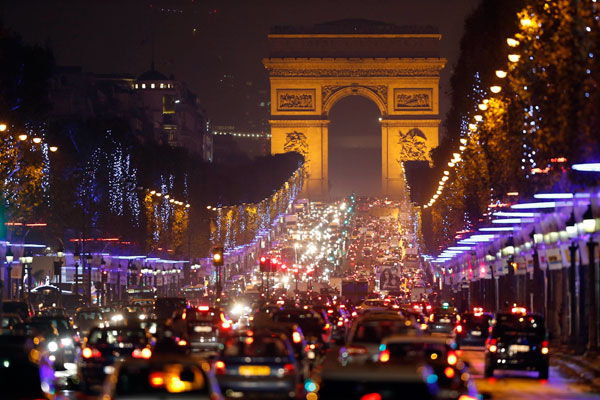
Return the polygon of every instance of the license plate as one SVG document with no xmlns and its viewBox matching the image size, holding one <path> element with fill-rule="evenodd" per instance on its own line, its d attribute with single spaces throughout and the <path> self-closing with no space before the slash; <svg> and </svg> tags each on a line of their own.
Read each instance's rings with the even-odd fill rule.
<svg viewBox="0 0 600 400">
<path fill-rule="evenodd" d="M 443 318 L 439 320 L 441 321 L 439 322 L 444 323 L 450 323 L 450 319 L 444 318 Z"/>
<path fill-rule="evenodd" d="M 195 326 L 194 328 L 194 332 L 210 332 L 212 331 L 212 327 L 210 326 Z"/>
<path fill-rule="evenodd" d="M 510 353 L 529 352 L 530 348 L 528 345 L 510 345 L 509 347 L 509 351 Z"/>
<path fill-rule="evenodd" d="M 240 375 L 245 376 L 266 376 L 270 375 L 270 367 L 266 366 L 241 366 L 240 365 L 239 370 Z"/>
<path fill-rule="evenodd" d="M 482 332 L 481 334 L 481 331 L 473 331 L 472 330 L 471 335 L 476 336 L 481 336 Z"/>
</svg>

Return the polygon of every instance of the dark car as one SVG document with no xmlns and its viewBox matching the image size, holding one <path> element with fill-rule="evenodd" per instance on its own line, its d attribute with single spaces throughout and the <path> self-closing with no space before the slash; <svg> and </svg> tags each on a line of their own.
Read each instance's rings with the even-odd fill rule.
<svg viewBox="0 0 600 400">
<path fill-rule="evenodd" d="M 313 345 L 314 350 L 318 353 L 323 353 L 330 337 L 331 328 L 318 313 L 309 309 L 286 308 L 275 312 L 273 316 L 273 322 L 278 323 L 290 323 L 299 325 L 309 345 Z"/>
<path fill-rule="evenodd" d="M 31 309 L 27 303 L 23 301 L 15 300 L 3 300 L 2 305 L 2 313 L 14 313 L 19 315 L 23 321 L 25 320 L 34 314 Z"/>
<path fill-rule="evenodd" d="M 0 337 L 0 382 L 3 399 L 14 399 L 33 400 L 50 398 L 54 392 L 54 370 L 46 352 L 36 348 L 31 337 L 26 336 L 9 335 Z"/>
<path fill-rule="evenodd" d="M 456 334 L 455 339 L 456 343 L 460 346 L 477 346 L 484 347 L 489 333 L 489 327 L 491 326 L 492 316 L 490 313 L 485 313 L 481 311 L 476 311 L 474 312 L 464 313 L 461 317 L 460 322 L 456 325 L 455 330 Z"/>
<path fill-rule="evenodd" d="M 429 333 L 433 334 L 437 334 L 452 335 L 459 320 L 459 317 L 456 311 L 452 309 L 436 309 L 430 316 L 428 321 L 428 325 L 427 329 Z"/>
<path fill-rule="evenodd" d="M 13 333 L 14 327 L 23 321 L 19 314 L 13 313 L 6 313 L 2 315 L 0 321 L 0 335 L 8 335 Z"/>
<path fill-rule="evenodd" d="M 218 381 L 224 394 L 228 397 L 256 397 L 262 399 L 274 397 L 281 398 L 296 398 L 299 392 L 300 376 L 292 347 L 284 335 L 275 333 L 263 333 L 245 332 L 247 333 L 232 336 L 226 342 L 223 350 L 214 365 Z"/>
<path fill-rule="evenodd" d="M 187 340 L 189 341 L 192 352 L 217 352 L 222 348 L 222 344 L 227 336 L 232 332 L 232 325 L 226 317 L 221 309 L 213 307 L 201 306 L 186 309 L 186 319 L 182 320 L 187 330 Z"/>
<path fill-rule="evenodd" d="M 153 310 L 153 317 L 159 321 L 165 321 L 173 316 L 176 311 L 181 310 L 187 307 L 187 302 L 185 298 L 175 297 L 165 297 L 156 299 Z"/>
<path fill-rule="evenodd" d="M 286 324 L 283 323 L 279 324 L 274 324 L 264 330 L 270 332 L 283 333 L 289 341 L 294 351 L 294 356 L 296 359 L 302 378 L 308 378 L 310 373 L 310 369 L 316 361 L 316 355 L 314 351 L 310 349 L 310 345 L 306 341 L 300 326 L 296 324 Z"/>
<path fill-rule="evenodd" d="M 540 314 L 528 313 L 523 307 L 513 307 L 511 311 L 498 313 L 493 320 L 492 330 L 486 342 L 485 367 L 485 377 L 492 377 L 495 369 L 516 370 L 531 370 L 538 371 L 540 379 L 548 379 L 549 357 L 549 350 L 546 331 L 543 318 Z"/>
<path fill-rule="evenodd" d="M 79 341 L 79 337 L 72 324 L 68 318 L 56 316 L 57 317 L 47 316 L 37 316 L 31 318 L 31 322 L 46 322 L 54 324 L 58 332 L 59 336 L 58 344 L 63 354 L 63 362 L 72 363 L 75 361 L 76 349 Z"/>
<path fill-rule="evenodd" d="M 148 359 L 152 356 L 152 352 L 151 348 L 153 339 L 147 331 L 138 327 L 107 327 L 105 328 L 93 328 L 83 342 L 78 363 L 78 377 L 83 391 L 90 391 L 94 385 L 100 385 L 104 380 L 106 372 L 105 367 L 110 366 L 119 358 L 129 356 L 136 358 Z"/>
</svg>

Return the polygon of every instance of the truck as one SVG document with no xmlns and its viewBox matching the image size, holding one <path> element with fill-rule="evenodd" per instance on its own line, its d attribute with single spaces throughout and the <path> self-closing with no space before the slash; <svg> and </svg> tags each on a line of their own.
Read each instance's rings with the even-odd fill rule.
<svg viewBox="0 0 600 400">
<path fill-rule="evenodd" d="M 367 280 L 354 280 L 344 279 L 341 284 L 341 290 L 340 294 L 342 297 L 350 300 L 354 303 L 358 303 L 363 301 L 367 296 L 369 292 L 369 284 Z"/>
</svg>

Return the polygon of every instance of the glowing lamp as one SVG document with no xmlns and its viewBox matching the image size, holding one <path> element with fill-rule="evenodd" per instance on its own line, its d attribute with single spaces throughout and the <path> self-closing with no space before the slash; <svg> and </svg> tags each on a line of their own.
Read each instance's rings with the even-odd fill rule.
<svg viewBox="0 0 600 400">
<path fill-rule="evenodd" d="M 36 144 L 37 144 L 41 143 L 42 139 L 38 137 L 35 137 L 31 140 Z"/>
<path fill-rule="evenodd" d="M 3 123 L 1 124 L 0 125 L 0 132 L 3 132 L 7 130 L 7 125 Z"/>
<path fill-rule="evenodd" d="M 449 175 L 449 171 L 444 171 L 444 175 L 448 176 Z"/>
<path fill-rule="evenodd" d="M 477 125 L 473 123 L 471 123 L 469 125 L 468 124 L 469 130 L 473 131 L 477 130 Z"/>
<path fill-rule="evenodd" d="M 509 47 L 517 47 L 520 43 L 519 41 L 513 38 L 507 38 L 507 43 Z"/>
<path fill-rule="evenodd" d="M 593 233 L 597 230 L 596 221 L 593 216 L 592 208 L 590 203 L 585 213 L 583 215 L 583 228 L 586 233 Z"/>
<path fill-rule="evenodd" d="M 26 134 L 22 134 L 18 136 L 18 139 L 22 141 L 26 140 L 28 136 Z"/>
<path fill-rule="evenodd" d="M 502 89 L 501 86 L 495 85 L 493 86 L 491 86 L 490 89 L 491 92 L 496 94 L 501 92 Z"/>
<path fill-rule="evenodd" d="M 566 222 L 566 231 L 569 238 L 573 238 L 577 237 L 578 230 L 577 229 L 577 224 L 575 218 L 574 211 L 572 211 L 570 217 Z"/>
<path fill-rule="evenodd" d="M 508 57 L 509 61 L 515 63 L 519 61 L 521 56 L 518 54 L 509 54 Z"/>
<path fill-rule="evenodd" d="M 532 25 L 532 20 L 528 18 L 524 18 L 520 20 L 520 22 L 521 26 L 525 28 L 533 26 Z"/>
<path fill-rule="evenodd" d="M 507 76 L 507 72 L 503 70 L 496 70 L 495 73 L 498 78 L 502 78 L 501 79 L 506 77 Z"/>
<path fill-rule="evenodd" d="M 483 117 L 483 116 L 479 114 L 475 114 L 477 115 L 474 115 L 474 119 L 479 122 L 482 121 Z"/>
<path fill-rule="evenodd" d="M 479 104 L 478 103 L 478 108 L 482 111 L 483 111 L 487 110 L 488 106 L 487 104 L 483 103 Z"/>
<path fill-rule="evenodd" d="M 58 149 L 58 147 L 56 146 L 50 146 L 49 149 L 51 152 L 56 152 Z"/>
<path fill-rule="evenodd" d="M 448 165 L 448 166 L 452 168 L 456 165 L 452 162 L 449 162 Z"/>
<path fill-rule="evenodd" d="M 571 167 L 573 170 L 585 172 L 600 172 L 600 163 L 585 163 L 583 164 L 575 164 Z"/>
</svg>

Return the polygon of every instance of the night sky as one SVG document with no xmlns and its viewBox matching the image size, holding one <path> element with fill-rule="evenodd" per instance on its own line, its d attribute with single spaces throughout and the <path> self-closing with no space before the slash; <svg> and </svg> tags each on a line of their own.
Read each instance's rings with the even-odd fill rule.
<svg viewBox="0 0 600 400">
<path fill-rule="evenodd" d="M 189 85 L 199 96 L 201 103 L 214 124 L 241 123 L 245 114 L 261 113 L 260 102 L 268 92 L 268 77 L 260 60 L 268 55 L 267 37 L 270 27 L 278 25 L 312 25 L 316 23 L 349 18 L 372 19 L 400 25 L 428 25 L 437 27 L 442 34 L 441 55 L 449 60 L 448 65 L 442 73 L 441 93 L 448 93 L 451 68 L 456 61 L 465 18 L 479 0 L 268 0 L 143 0 L 6 0 L 0 6 L 0 15 L 5 26 L 20 34 L 26 42 L 48 46 L 53 52 L 58 65 L 82 66 L 86 71 L 98 73 L 126 73 L 136 76 L 149 69 L 154 39 L 156 69 L 168 76 L 172 74 Z M 366 132 L 379 115 L 361 100 L 351 98 L 332 109 L 332 140 L 340 131 L 351 130 L 351 136 L 374 135 Z M 371 167 L 380 163 L 380 154 L 378 162 L 366 153 L 361 159 Z M 448 96 L 443 95 L 440 106 L 442 115 L 449 109 Z"/>
</svg>

